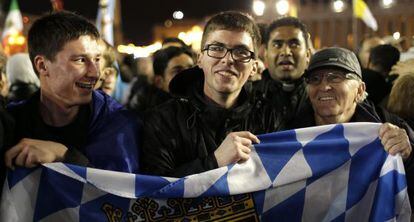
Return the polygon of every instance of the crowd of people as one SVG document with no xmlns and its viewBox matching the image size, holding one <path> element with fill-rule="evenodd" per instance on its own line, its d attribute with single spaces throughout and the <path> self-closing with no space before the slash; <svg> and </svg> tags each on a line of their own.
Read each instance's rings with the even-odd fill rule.
<svg viewBox="0 0 414 222">
<path fill-rule="evenodd" d="M 386 44 L 380 37 L 370 36 L 362 41 L 357 53 L 336 46 L 313 51 L 307 27 L 298 19 L 291 17 L 280 18 L 267 25 L 258 25 L 249 15 L 233 11 L 219 13 L 208 20 L 203 31 L 200 52 L 195 52 L 179 39 L 171 38 L 164 41 L 163 48 L 154 53 L 151 58 L 132 59 L 127 57 L 118 66 L 115 49 L 101 38 L 95 26 L 82 17 L 70 12 L 59 12 L 44 16 L 34 22 L 28 33 L 28 54 L 21 53 L 10 57 L 0 56 L 1 77 L 0 82 L 0 147 L 2 156 L 1 181 L 3 181 L 6 168 L 25 167 L 31 168 L 43 163 L 60 162 L 123 172 L 178 177 L 199 173 L 234 163 L 242 163 L 249 159 L 252 144 L 261 143 L 256 135 L 295 128 L 352 122 L 382 122 L 379 134 L 384 149 L 392 155 L 401 155 L 404 163 L 411 202 L 414 195 L 414 156 L 412 150 L 414 142 L 414 101 L 411 90 L 414 85 L 414 59 L 410 58 L 412 51 L 402 52 L 396 45 Z"/>
</svg>

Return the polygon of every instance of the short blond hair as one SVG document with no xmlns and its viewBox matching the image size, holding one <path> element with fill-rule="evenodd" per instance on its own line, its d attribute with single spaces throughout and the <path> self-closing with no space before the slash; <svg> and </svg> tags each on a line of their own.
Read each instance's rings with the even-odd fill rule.
<svg viewBox="0 0 414 222">
<path fill-rule="evenodd" d="M 408 74 L 398 77 L 393 86 L 390 94 L 388 102 L 387 107 L 389 111 L 398 115 L 403 118 L 414 118 L 414 89 L 413 91 L 414 85 L 414 74 Z"/>
</svg>

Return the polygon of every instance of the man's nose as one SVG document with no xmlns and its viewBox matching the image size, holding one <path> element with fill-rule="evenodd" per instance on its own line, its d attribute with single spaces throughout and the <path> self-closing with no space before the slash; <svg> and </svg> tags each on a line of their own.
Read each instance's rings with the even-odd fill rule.
<svg viewBox="0 0 414 222">
<path fill-rule="evenodd" d="M 332 89 L 331 83 L 327 80 L 327 76 L 324 75 L 321 80 L 320 84 L 319 85 L 320 88 L 326 90 Z"/>
<path fill-rule="evenodd" d="M 232 55 L 232 51 L 230 50 L 229 49 L 221 60 L 223 63 L 227 63 L 232 64 L 234 63 L 234 60 Z"/>
<path fill-rule="evenodd" d="M 93 77 L 99 77 L 100 73 L 100 66 L 99 62 L 89 61 L 88 64 L 88 76 Z"/>
<path fill-rule="evenodd" d="M 292 55 L 292 51 L 289 45 L 285 44 L 284 44 L 281 49 L 281 55 L 286 56 L 290 56 Z"/>
</svg>

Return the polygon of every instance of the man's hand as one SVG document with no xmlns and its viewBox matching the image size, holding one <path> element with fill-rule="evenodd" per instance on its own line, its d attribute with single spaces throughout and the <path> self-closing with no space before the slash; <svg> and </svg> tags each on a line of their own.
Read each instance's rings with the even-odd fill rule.
<svg viewBox="0 0 414 222">
<path fill-rule="evenodd" d="M 380 138 L 385 150 L 391 154 L 392 155 L 396 155 L 394 154 L 400 153 L 403 159 L 404 159 L 408 158 L 412 151 L 412 148 L 410 144 L 408 136 L 405 130 L 398 127 L 392 124 L 388 123 L 384 123 L 380 128 L 379 135 Z"/>
<path fill-rule="evenodd" d="M 229 164 L 238 162 L 240 163 L 245 161 L 249 159 L 249 155 L 251 151 L 250 147 L 254 141 L 254 143 L 260 143 L 259 139 L 251 133 L 247 131 L 243 131 L 239 132 L 233 132 L 227 135 L 224 140 L 214 153 L 219 167 L 225 166 Z"/>
<path fill-rule="evenodd" d="M 48 141 L 32 139 L 24 138 L 18 144 L 14 146 L 5 153 L 5 163 L 8 168 L 14 169 L 14 166 L 20 166 L 30 168 L 34 167 L 42 163 L 46 163 L 57 162 L 62 161 L 67 150 L 67 147 L 59 143 Z"/>
</svg>

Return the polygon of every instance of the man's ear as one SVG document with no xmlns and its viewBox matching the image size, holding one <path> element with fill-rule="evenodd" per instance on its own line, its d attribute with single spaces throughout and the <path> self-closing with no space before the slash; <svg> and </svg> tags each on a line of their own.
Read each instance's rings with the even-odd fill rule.
<svg viewBox="0 0 414 222">
<path fill-rule="evenodd" d="M 203 52 L 199 52 L 198 54 L 197 52 L 197 66 L 201 68 L 202 68 L 201 61 L 203 54 Z"/>
<path fill-rule="evenodd" d="M 153 81 L 154 86 L 160 89 L 163 89 L 163 85 L 164 79 L 161 75 L 154 75 L 154 83 Z"/>
<path fill-rule="evenodd" d="M 312 55 L 311 50 L 309 47 L 306 51 L 306 64 L 309 65 L 311 56 Z"/>
<path fill-rule="evenodd" d="M 252 66 L 252 70 L 250 74 L 251 77 L 257 74 L 258 72 L 258 60 L 254 60 Z"/>
<path fill-rule="evenodd" d="M 48 69 L 46 63 L 48 61 L 44 56 L 38 55 L 34 58 L 34 66 L 36 70 L 39 75 L 39 76 L 44 75 L 48 75 Z"/>
<path fill-rule="evenodd" d="M 364 95 L 366 91 L 366 86 L 364 82 L 361 82 L 358 88 L 356 101 L 359 103 L 363 101 L 365 98 L 364 99 L 365 95 Z"/>
</svg>

